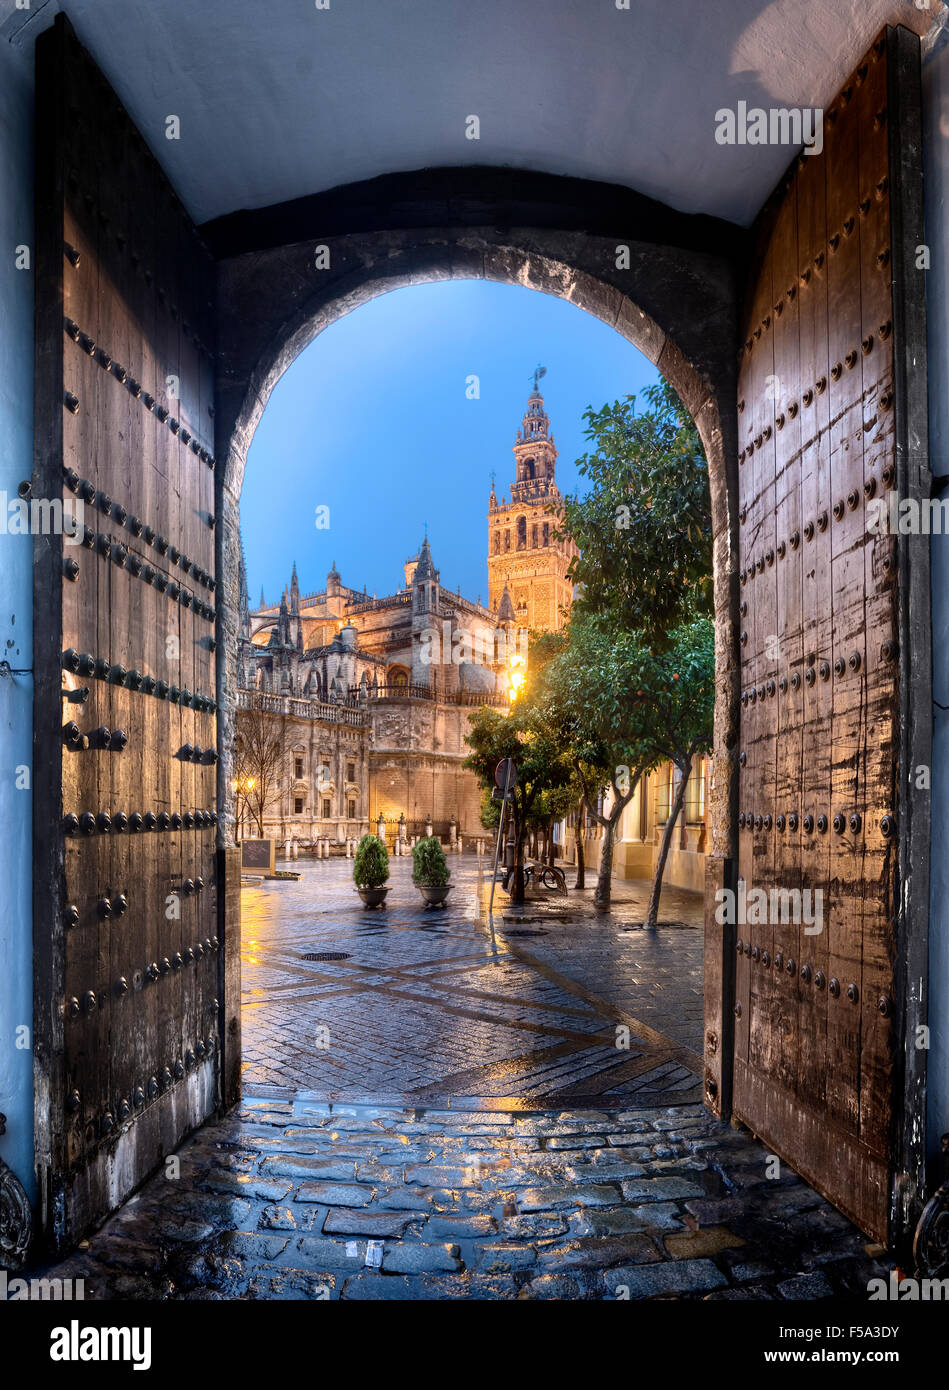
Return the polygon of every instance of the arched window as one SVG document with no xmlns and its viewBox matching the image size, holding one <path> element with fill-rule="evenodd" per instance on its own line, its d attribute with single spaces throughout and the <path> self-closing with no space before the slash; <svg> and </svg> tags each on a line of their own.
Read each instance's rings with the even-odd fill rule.
<svg viewBox="0 0 949 1390">
<path fill-rule="evenodd" d="M 511 533 L 509 528 L 505 530 L 504 537 L 504 550 L 509 552 L 510 548 Z"/>
<path fill-rule="evenodd" d="M 532 480 L 536 477 L 535 464 L 533 458 L 524 461 L 524 479 Z"/>
<path fill-rule="evenodd" d="M 526 548 L 527 540 L 527 524 L 525 516 L 517 519 L 517 549 L 522 549 Z"/>
<path fill-rule="evenodd" d="M 404 668 L 399 667 L 389 668 L 388 675 L 388 683 L 391 689 L 398 691 L 404 691 L 408 685 L 408 675 Z"/>
<path fill-rule="evenodd" d="M 493 544 L 493 549 L 495 554 L 499 554 L 501 547 L 501 540 L 500 531 L 496 529 L 494 533 Z"/>
<path fill-rule="evenodd" d="M 537 548 L 538 544 L 538 526 L 535 522 L 532 527 L 532 548 Z"/>
</svg>

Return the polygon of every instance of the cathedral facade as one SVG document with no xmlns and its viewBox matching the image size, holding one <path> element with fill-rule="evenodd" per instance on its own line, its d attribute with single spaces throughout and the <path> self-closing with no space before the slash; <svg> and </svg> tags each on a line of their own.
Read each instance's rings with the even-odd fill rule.
<svg viewBox="0 0 949 1390">
<path fill-rule="evenodd" d="M 396 589 L 381 597 L 345 584 L 334 563 L 321 590 L 302 594 L 295 565 L 279 603 L 250 604 L 244 572 L 241 576 L 242 621 L 238 656 L 239 720 L 259 713 L 275 731 L 283 751 L 263 813 L 264 834 L 304 846 L 322 838 L 339 844 L 377 827 L 382 819 L 388 840 L 424 834 L 428 823 L 441 838 L 471 847 L 486 836 L 480 820 L 481 793 L 476 777 L 461 766 L 470 751 L 465 741 L 471 711 L 484 703 L 508 708 L 511 659 L 526 654 L 527 631 L 561 626 L 573 593 L 566 574 L 574 549 L 554 536 L 561 499 L 555 480 L 556 449 L 536 381 L 514 445 L 515 471 L 510 503 L 498 502 L 492 481 L 488 518 L 489 602 L 486 606 L 442 587 L 427 535 L 416 554 L 406 561 Z M 244 834 L 257 832 L 245 821 Z"/>
</svg>

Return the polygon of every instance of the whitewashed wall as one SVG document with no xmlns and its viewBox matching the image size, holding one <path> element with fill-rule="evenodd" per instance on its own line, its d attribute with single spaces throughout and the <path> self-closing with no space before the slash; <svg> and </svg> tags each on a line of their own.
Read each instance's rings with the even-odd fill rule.
<svg viewBox="0 0 949 1390">
<path fill-rule="evenodd" d="M 31 1048 L 17 1045 L 17 1029 L 32 1028 L 31 819 L 31 792 L 17 787 L 18 771 L 31 765 L 32 679 L 29 674 L 0 679 L 0 1111 L 7 1117 L 6 1136 L 0 1139 L 0 1155 L 33 1195 L 33 1097 Z M 32 474 L 33 347 L 33 271 L 15 269 L 16 246 L 32 246 L 32 58 L 0 40 L 0 497 L 3 525 L 7 499 L 16 497 L 18 483 Z M 0 657 L 13 668 L 26 669 L 32 666 L 32 541 L 27 537 L 0 532 Z"/>
</svg>

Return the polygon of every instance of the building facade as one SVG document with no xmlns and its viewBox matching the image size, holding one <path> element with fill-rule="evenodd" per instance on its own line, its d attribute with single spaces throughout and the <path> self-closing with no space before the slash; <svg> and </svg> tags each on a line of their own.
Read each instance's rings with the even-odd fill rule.
<svg viewBox="0 0 949 1390">
<path fill-rule="evenodd" d="M 322 837 L 338 844 L 377 828 L 381 816 L 389 841 L 423 834 L 428 823 L 441 838 L 472 847 L 485 835 L 480 820 L 480 787 L 474 775 L 461 766 L 470 751 L 465 741 L 470 713 L 482 704 L 508 705 L 506 670 L 519 638 L 509 596 L 502 595 L 498 613 L 442 588 L 426 537 L 418 553 L 405 563 L 403 585 L 382 598 L 345 585 L 334 564 L 321 591 L 301 596 L 296 569 L 279 603 L 251 609 L 242 583 L 243 614 L 239 661 L 242 710 L 259 709 L 277 724 L 284 751 L 281 771 L 264 814 L 265 834 L 305 846 Z"/>
<path fill-rule="evenodd" d="M 563 501 L 555 480 L 557 453 L 537 375 L 514 446 L 515 472 L 510 501 L 498 502 L 492 480 L 488 518 L 488 606 L 443 588 L 426 535 L 418 552 L 406 561 L 398 588 L 383 597 L 346 585 L 334 563 L 321 590 L 301 594 L 296 564 L 279 602 L 251 606 L 243 566 L 240 580 L 241 618 L 238 659 L 241 714 L 259 711 L 275 724 L 284 754 L 263 814 L 265 835 L 305 847 L 324 837 L 337 844 L 377 828 L 381 817 L 389 840 L 423 834 L 428 823 L 441 839 L 472 847 L 486 835 L 480 819 L 481 792 L 476 777 L 464 768 L 470 712 L 484 704 L 508 707 L 510 663 L 526 659 L 527 631 L 559 628 L 569 612 L 573 585 L 566 575 L 576 547 L 555 535 Z M 243 833 L 256 833 L 255 823 L 244 809 Z"/>
<path fill-rule="evenodd" d="M 671 761 L 644 777 L 621 816 L 615 834 L 613 854 L 613 879 L 637 880 L 652 879 L 665 829 L 675 798 L 680 774 Z M 663 877 L 663 884 L 700 893 L 704 891 L 705 861 L 708 845 L 708 831 L 706 814 L 711 762 L 708 757 L 696 757 L 684 795 L 682 812 L 674 829 Z M 588 813 L 582 833 L 586 869 L 594 873 L 598 868 L 604 828 Z M 576 817 L 575 813 L 562 826 L 560 839 L 566 861 L 574 865 L 576 861 Z"/>
</svg>

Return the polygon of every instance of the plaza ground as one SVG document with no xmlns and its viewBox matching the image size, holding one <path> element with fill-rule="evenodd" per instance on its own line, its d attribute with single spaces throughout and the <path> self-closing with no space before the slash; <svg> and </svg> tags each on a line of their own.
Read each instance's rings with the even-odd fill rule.
<svg viewBox="0 0 949 1390">
<path fill-rule="evenodd" d="M 410 860 L 393 860 L 388 909 L 366 912 L 351 888 L 349 860 L 303 863 L 300 883 L 272 882 L 244 891 L 244 1100 L 236 1111 L 205 1127 L 79 1250 L 48 1273 L 85 1280 L 85 1298 L 252 1299 L 866 1299 L 867 1283 L 892 1267 L 846 1219 L 749 1135 L 718 1124 L 698 1102 L 702 963 L 701 900 L 671 890 L 654 934 L 640 928 L 648 885 L 622 885 L 613 912 L 594 913 L 589 891 L 512 911 L 499 891 L 493 921 L 485 914 L 489 884 L 475 860 L 452 860 L 455 886 L 448 911 L 425 911 L 410 878 Z M 304 960 L 331 951 L 342 960 Z"/>
</svg>

